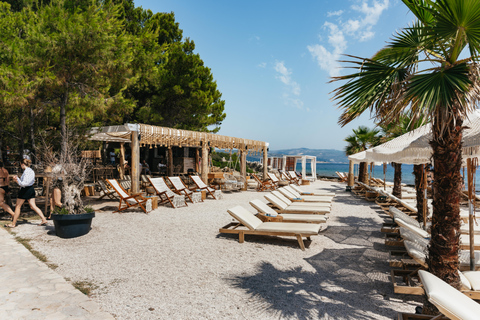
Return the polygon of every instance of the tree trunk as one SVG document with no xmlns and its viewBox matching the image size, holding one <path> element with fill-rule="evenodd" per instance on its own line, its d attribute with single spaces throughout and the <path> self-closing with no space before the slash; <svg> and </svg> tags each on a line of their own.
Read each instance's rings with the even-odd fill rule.
<svg viewBox="0 0 480 320">
<path fill-rule="evenodd" d="M 421 223 L 423 222 L 424 196 L 423 180 L 422 179 L 424 170 L 424 166 L 423 164 L 421 165 L 414 165 L 414 169 L 413 173 L 415 177 L 415 185 L 417 206 L 417 221 Z M 424 214 L 428 216 L 428 206 L 427 208 L 427 212 Z"/>
<path fill-rule="evenodd" d="M 402 178 L 401 163 L 392 163 L 392 165 L 394 168 L 394 185 L 393 187 L 392 194 L 397 197 L 400 198 L 402 197 L 402 193 L 401 186 Z"/>
<path fill-rule="evenodd" d="M 68 101 L 68 83 L 64 94 L 63 99 L 60 106 L 60 118 L 61 140 L 61 157 L 65 157 L 67 150 L 67 139 L 66 118 L 66 108 Z"/>
<path fill-rule="evenodd" d="M 31 149 L 30 151 L 32 156 L 31 159 L 33 163 L 36 163 L 36 153 L 35 134 L 35 127 L 33 106 L 30 103 L 30 135 Z"/>
<path fill-rule="evenodd" d="M 358 178 L 359 182 L 366 183 L 365 177 L 367 173 L 367 164 L 364 162 L 360 162 L 359 167 L 359 174 Z"/>
<path fill-rule="evenodd" d="M 457 115 L 449 118 L 438 111 L 433 120 L 432 127 L 433 138 L 430 143 L 433 149 L 434 169 L 434 178 L 433 187 L 434 191 L 432 224 L 431 231 L 431 240 L 428 249 L 428 257 L 427 261 L 430 272 L 456 288 L 460 288 L 460 279 L 458 274 L 459 260 L 459 247 L 460 225 L 459 204 L 462 186 L 461 166 L 462 160 L 462 128 L 463 120 Z M 446 128 L 442 134 L 440 129 L 443 124 Z"/>
</svg>

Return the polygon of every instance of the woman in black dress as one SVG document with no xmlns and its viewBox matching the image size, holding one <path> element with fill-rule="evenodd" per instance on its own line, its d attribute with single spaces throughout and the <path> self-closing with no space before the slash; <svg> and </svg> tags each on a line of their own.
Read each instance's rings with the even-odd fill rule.
<svg viewBox="0 0 480 320">
<path fill-rule="evenodd" d="M 24 171 L 21 177 L 15 176 L 14 179 L 18 184 L 21 187 L 17 198 L 15 211 L 12 223 L 5 225 L 5 227 L 12 228 L 16 227 L 17 221 L 20 215 L 21 208 L 24 202 L 27 200 L 32 210 L 40 216 L 41 220 L 40 226 L 47 224 L 47 220 L 40 209 L 36 206 L 35 201 L 35 191 L 33 185 L 35 181 L 35 175 L 34 171 L 30 167 L 32 161 L 24 158 L 21 162 L 21 167 Z"/>
<path fill-rule="evenodd" d="M 0 207 L 4 209 L 4 211 L 8 213 L 13 217 L 14 213 L 10 207 L 10 206 L 5 203 L 5 198 L 6 196 L 9 192 L 9 186 L 10 180 L 8 171 L 4 168 L 3 162 L 0 161 Z"/>
</svg>

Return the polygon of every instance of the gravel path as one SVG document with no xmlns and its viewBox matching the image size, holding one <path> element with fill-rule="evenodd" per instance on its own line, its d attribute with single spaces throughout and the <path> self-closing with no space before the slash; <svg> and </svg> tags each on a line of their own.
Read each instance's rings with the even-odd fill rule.
<svg viewBox="0 0 480 320">
<path fill-rule="evenodd" d="M 239 204 L 253 211 L 247 201 L 262 198 L 265 193 L 250 191 L 238 193 L 225 193 L 222 200 L 211 200 L 181 208 L 161 207 L 147 215 L 135 209 L 122 213 L 112 213 L 117 202 L 96 202 L 97 213 L 90 234 L 74 239 L 62 239 L 55 236 L 52 221 L 46 229 L 27 223 L 19 225 L 15 230 L 19 236 L 32 239 L 31 245 L 46 256 L 50 262 L 58 265 L 56 272 L 72 281 L 88 281 L 95 286 L 92 297 L 103 309 L 120 319 L 393 319 L 399 311 L 414 312 L 415 306 L 420 305 L 420 297 L 394 294 L 389 278 L 388 253 L 380 229 L 383 220 L 377 207 L 344 191 L 344 184 L 324 181 L 318 181 L 304 189 L 310 191 L 321 189 L 337 192 L 326 228 L 308 244 L 306 251 L 301 251 L 295 238 L 247 236 L 244 244 L 238 243 L 238 236 L 219 234 L 218 229 L 233 220 L 225 210 Z"/>
</svg>

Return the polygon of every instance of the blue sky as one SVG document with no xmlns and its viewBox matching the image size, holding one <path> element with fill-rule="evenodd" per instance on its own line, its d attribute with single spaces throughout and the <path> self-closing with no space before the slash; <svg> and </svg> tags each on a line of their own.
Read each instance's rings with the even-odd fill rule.
<svg viewBox="0 0 480 320">
<path fill-rule="evenodd" d="M 404 4 L 398 0 L 347 0 L 327 1 L 245 0 L 241 1 L 209 0 L 136 0 L 135 5 L 157 12 L 174 12 L 184 36 L 193 40 L 196 45 L 196 51 L 211 70 L 226 103 L 225 110 L 227 116 L 221 127 L 220 134 L 270 142 L 270 150 L 295 148 L 332 149 L 343 150 L 346 144 L 343 139 L 360 125 L 374 126 L 368 113 L 342 128 L 337 123 L 340 111 L 331 100 L 331 93 L 340 83 L 329 84 L 330 77 L 348 73 L 338 61 L 344 53 L 368 58 L 384 46 L 396 30 L 406 26 L 414 20 Z"/>
</svg>

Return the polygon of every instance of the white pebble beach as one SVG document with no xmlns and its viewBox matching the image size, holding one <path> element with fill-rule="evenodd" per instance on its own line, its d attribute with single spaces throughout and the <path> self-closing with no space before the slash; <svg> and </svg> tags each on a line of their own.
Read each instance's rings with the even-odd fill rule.
<svg viewBox="0 0 480 320">
<path fill-rule="evenodd" d="M 344 319 L 396 319 L 398 312 L 414 312 L 416 306 L 421 305 L 422 297 L 395 294 L 390 279 L 390 268 L 387 261 L 389 248 L 384 244 L 384 238 L 380 230 L 384 217 L 380 208 L 345 191 L 345 184 L 326 181 L 317 181 L 302 188 L 308 191 L 324 190 L 336 193 L 328 220 L 318 235 L 306 242 L 307 249 L 302 252 L 295 237 L 246 236 L 244 243 L 238 243 L 238 235 L 220 234 L 219 229 L 233 220 L 226 210 L 240 204 L 253 213 L 254 209 L 247 203 L 253 199 L 264 199 L 265 192 L 248 191 L 224 193 L 224 198 L 220 200 L 207 199 L 203 202 L 176 209 L 164 205 L 147 214 L 137 209 L 130 209 L 121 213 L 113 213 L 119 201 L 92 201 L 97 212 L 88 235 L 72 239 L 63 239 L 56 236 L 52 220 L 46 228 L 30 223 L 21 223 L 14 231 L 19 237 L 31 239 L 32 248 L 47 256 L 48 262 L 58 266 L 55 271 L 71 282 L 84 281 L 93 284 L 92 299 L 117 319 Z"/>
</svg>

